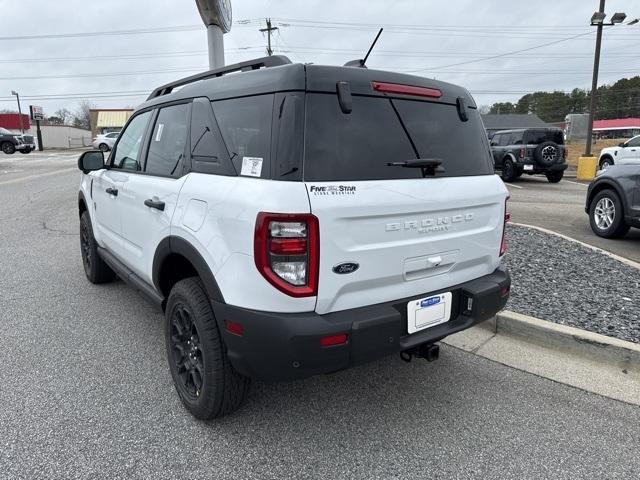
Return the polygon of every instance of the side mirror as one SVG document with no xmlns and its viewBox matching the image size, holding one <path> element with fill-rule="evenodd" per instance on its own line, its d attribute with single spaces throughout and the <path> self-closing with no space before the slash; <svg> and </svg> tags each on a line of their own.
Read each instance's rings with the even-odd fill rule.
<svg viewBox="0 0 640 480">
<path fill-rule="evenodd" d="M 621 142 L 620 144 L 619 142 L 619 147 L 624 147 L 626 146 L 625 142 Z"/>
<path fill-rule="evenodd" d="M 497 143 L 492 141 L 490 142 L 490 146 L 497 146 Z"/>
<path fill-rule="evenodd" d="M 86 174 L 91 171 L 99 170 L 104 168 L 104 152 L 97 150 L 93 151 L 86 151 L 79 157 L 78 162 L 78 168 Z"/>
</svg>

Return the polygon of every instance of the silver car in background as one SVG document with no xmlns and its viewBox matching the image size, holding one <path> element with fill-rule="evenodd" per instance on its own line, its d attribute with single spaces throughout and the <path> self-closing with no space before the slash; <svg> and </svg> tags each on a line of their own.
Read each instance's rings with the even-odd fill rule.
<svg viewBox="0 0 640 480">
<path fill-rule="evenodd" d="M 118 137 L 119 132 L 111 132 L 104 134 L 99 134 L 94 138 L 92 142 L 92 146 L 96 149 L 106 152 L 112 149 L 115 142 Z"/>
</svg>

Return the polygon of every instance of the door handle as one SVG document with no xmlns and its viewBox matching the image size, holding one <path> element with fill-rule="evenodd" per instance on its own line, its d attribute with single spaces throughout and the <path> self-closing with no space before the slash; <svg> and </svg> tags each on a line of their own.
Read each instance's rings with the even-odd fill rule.
<svg viewBox="0 0 640 480">
<path fill-rule="evenodd" d="M 148 207 L 156 209 L 162 211 L 164 211 L 165 207 L 165 202 L 153 200 L 154 199 L 148 199 L 144 201 L 144 205 L 148 206 Z"/>
<path fill-rule="evenodd" d="M 106 193 L 111 194 L 109 195 L 117 196 L 118 194 L 118 189 L 110 187 L 105 189 Z"/>
</svg>

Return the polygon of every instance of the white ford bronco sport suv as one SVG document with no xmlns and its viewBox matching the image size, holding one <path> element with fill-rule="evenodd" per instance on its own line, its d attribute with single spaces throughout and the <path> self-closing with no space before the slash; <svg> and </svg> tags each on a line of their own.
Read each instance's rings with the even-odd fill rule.
<svg viewBox="0 0 640 480">
<path fill-rule="evenodd" d="M 409 361 L 412 356 L 436 359 L 440 339 L 492 317 L 506 304 L 511 280 L 500 261 L 505 249 L 506 187 L 494 173 L 490 149 L 476 105 L 466 89 L 425 78 L 362 68 L 293 64 L 285 57 L 273 56 L 209 71 L 158 88 L 132 115 L 105 162 L 102 151 L 85 152 L 77 161 L 83 173 L 78 200 L 83 264 L 89 282 L 102 283 L 120 276 L 164 312 L 167 356 L 176 389 L 187 410 L 202 420 L 228 414 L 241 406 L 251 379 L 287 380 L 334 372 L 397 352 Z"/>
</svg>

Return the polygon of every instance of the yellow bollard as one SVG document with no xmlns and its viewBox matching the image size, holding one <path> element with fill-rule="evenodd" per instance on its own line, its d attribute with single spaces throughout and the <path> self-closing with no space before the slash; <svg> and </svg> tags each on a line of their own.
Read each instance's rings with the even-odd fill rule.
<svg viewBox="0 0 640 480">
<path fill-rule="evenodd" d="M 590 181 L 594 179 L 597 167 L 597 158 L 593 156 L 585 157 L 587 156 L 583 156 L 578 158 L 577 180 L 586 180 Z"/>
</svg>

